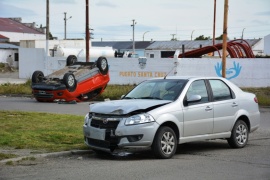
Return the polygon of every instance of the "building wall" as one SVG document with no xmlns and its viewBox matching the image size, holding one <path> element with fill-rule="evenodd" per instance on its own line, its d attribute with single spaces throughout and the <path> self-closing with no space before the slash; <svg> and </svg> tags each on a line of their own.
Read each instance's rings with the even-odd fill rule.
<svg viewBox="0 0 270 180">
<path fill-rule="evenodd" d="M 264 55 L 264 43 L 265 39 L 260 39 L 260 41 L 255 44 L 252 48 L 253 53 L 255 56 L 258 55 Z"/>
<path fill-rule="evenodd" d="M 53 49 L 55 45 L 61 45 L 63 47 L 68 47 L 81 48 L 85 48 L 86 44 L 85 45 L 85 40 L 50 40 L 49 39 L 48 44 L 49 49 Z M 46 40 L 24 40 L 20 41 L 20 47 L 27 48 L 46 48 Z M 89 43 L 90 47 L 91 45 L 91 40 Z"/>
<path fill-rule="evenodd" d="M 191 59 L 183 58 L 185 59 L 171 58 L 149 58 L 144 62 L 137 58 L 108 58 L 110 74 L 110 80 L 109 84 L 137 84 L 149 78 L 162 77 L 167 75 L 192 76 L 212 76 L 214 77 L 221 76 L 222 64 L 222 58 L 199 58 Z M 227 58 L 226 67 L 226 78 L 230 80 L 240 87 L 270 87 L 270 62 L 268 58 L 247 59 Z M 30 78 L 32 74 L 35 70 L 42 70 L 46 76 L 47 75 L 55 71 L 64 67 L 66 63 L 66 59 L 59 57 L 45 57 L 45 52 L 43 49 L 21 48 L 19 50 L 20 56 L 19 67 L 20 65 L 19 74 L 19 78 Z"/>
<path fill-rule="evenodd" d="M 266 55 L 270 55 L 270 34 L 264 37 L 264 54 Z"/>
<path fill-rule="evenodd" d="M 161 50 L 145 50 L 145 57 L 149 58 L 153 58 L 151 57 L 156 58 L 161 58 Z"/>
<path fill-rule="evenodd" d="M 11 58 L 12 62 L 13 66 L 12 64 L 13 67 L 18 68 L 18 61 L 15 61 L 15 53 L 18 53 L 18 50 L 14 49 L 0 49 L 0 62 L 3 63 L 8 63 L 8 59 Z"/>
<path fill-rule="evenodd" d="M 46 35 L 42 34 L 34 34 L 24 33 L 8 32 L 0 31 L 0 35 L 1 34 L 4 36 L 8 37 L 10 42 L 20 42 L 22 40 L 39 40 L 46 39 Z"/>
</svg>

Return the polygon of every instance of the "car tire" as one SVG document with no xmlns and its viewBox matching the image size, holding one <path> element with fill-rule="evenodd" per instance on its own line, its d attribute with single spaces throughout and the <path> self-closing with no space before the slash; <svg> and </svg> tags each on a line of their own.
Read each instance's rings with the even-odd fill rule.
<svg viewBox="0 0 270 180">
<path fill-rule="evenodd" d="M 77 63 L 77 57 L 74 55 L 69 55 L 67 58 L 66 62 L 66 66 L 70 66 L 74 64 L 76 61 Z"/>
<path fill-rule="evenodd" d="M 100 57 L 99 57 L 96 63 L 97 63 L 97 67 L 98 67 L 101 74 L 106 75 L 108 72 L 108 63 L 106 58 L 102 56 Z"/>
<path fill-rule="evenodd" d="M 75 91 L 77 86 L 77 82 L 75 78 L 74 74 L 70 73 L 65 73 L 63 79 L 63 81 L 65 85 L 69 92 L 71 92 Z"/>
<path fill-rule="evenodd" d="M 231 137 L 228 139 L 227 140 L 229 145 L 233 148 L 242 148 L 247 144 L 249 135 L 249 130 L 247 124 L 242 120 L 238 120 L 235 124 L 233 128 L 231 133 Z"/>
<path fill-rule="evenodd" d="M 177 137 L 175 133 L 171 128 L 166 126 L 163 126 L 159 128 L 155 136 L 154 141 L 152 145 L 152 150 L 156 158 L 163 159 L 168 159 L 172 157 L 175 153 L 177 148 Z"/>
<path fill-rule="evenodd" d="M 43 81 L 44 75 L 42 71 L 35 71 L 32 75 L 32 83 L 39 83 Z"/>
</svg>

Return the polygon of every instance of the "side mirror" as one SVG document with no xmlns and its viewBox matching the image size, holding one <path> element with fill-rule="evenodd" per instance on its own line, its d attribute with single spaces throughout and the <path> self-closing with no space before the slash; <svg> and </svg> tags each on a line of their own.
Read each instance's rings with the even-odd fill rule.
<svg viewBox="0 0 270 180">
<path fill-rule="evenodd" d="M 183 101 L 184 106 L 188 106 L 189 103 L 198 102 L 201 100 L 201 96 L 199 95 L 193 95 L 188 99 L 185 98 L 184 103 Z"/>
<path fill-rule="evenodd" d="M 192 95 L 188 100 L 187 98 L 187 102 L 190 103 L 195 102 L 199 102 L 201 100 L 201 96 L 199 95 Z"/>
<path fill-rule="evenodd" d="M 126 95 L 121 95 L 120 99 L 123 99 L 125 96 Z"/>
</svg>

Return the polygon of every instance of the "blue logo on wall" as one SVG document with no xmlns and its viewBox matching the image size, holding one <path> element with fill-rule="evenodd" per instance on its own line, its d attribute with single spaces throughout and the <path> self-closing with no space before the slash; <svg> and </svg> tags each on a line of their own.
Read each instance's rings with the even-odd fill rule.
<svg viewBox="0 0 270 180">
<path fill-rule="evenodd" d="M 239 65 L 239 63 L 236 63 L 234 60 L 233 65 L 233 67 L 228 69 L 227 67 L 226 70 L 226 79 L 230 80 L 231 79 L 235 78 L 240 74 L 242 66 Z M 218 62 L 215 66 L 216 74 L 220 77 L 222 77 L 222 63 L 220 63 Z"/>
</svg>

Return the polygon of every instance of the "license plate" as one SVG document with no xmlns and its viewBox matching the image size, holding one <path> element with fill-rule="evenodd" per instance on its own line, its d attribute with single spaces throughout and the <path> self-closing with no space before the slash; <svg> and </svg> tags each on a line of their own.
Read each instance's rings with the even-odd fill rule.
<svg viewBox="0 0 270 180">
<path fill-rule="evenodd" d="M 106 130 L 104 129 L 99 129 L 91 127 L 90 128 L 90 138 L 100 140 L 105 140 L 105 136 Z"/>
</svg>

